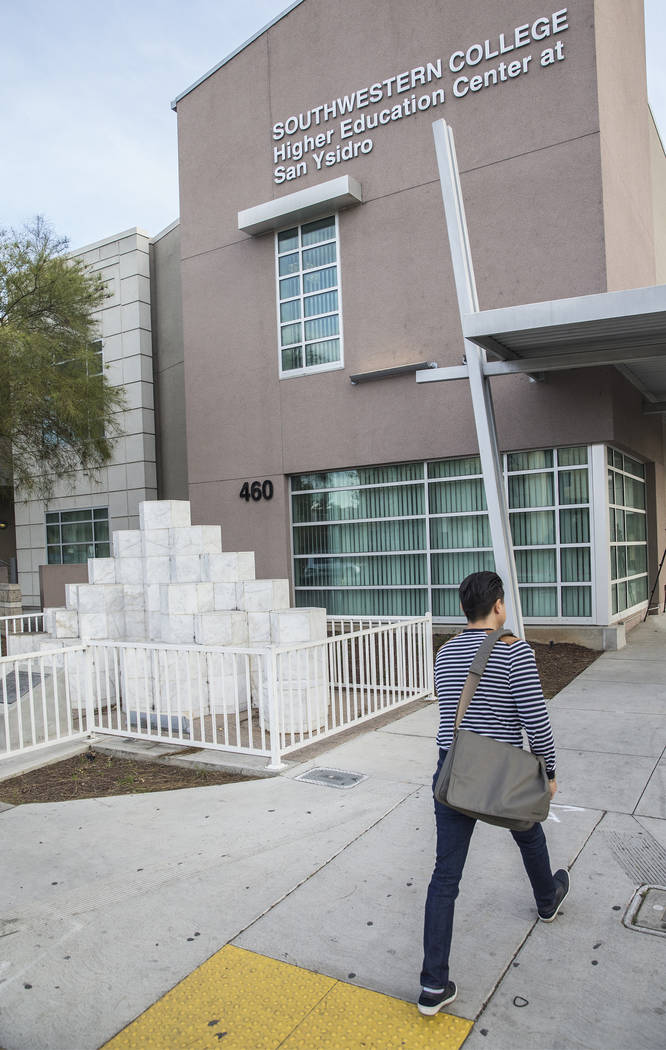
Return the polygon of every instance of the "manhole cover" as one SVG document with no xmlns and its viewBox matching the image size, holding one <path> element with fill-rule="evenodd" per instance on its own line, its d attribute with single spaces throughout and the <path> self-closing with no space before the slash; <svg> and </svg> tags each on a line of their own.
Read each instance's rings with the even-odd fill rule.
<svg viewBox="0 0 666 1050">
<path fill-rule="evenodd" d="M 631 902 L 623 919 L 623 924 L 628 928 L 643 932 L 666 937 L 666 887 L 644 885 L 638 889 Z"/>
<path fill-rule="evenodd" d="M 308 770 L 294 778 L 296 780 L 334 788 L 344 789 L 353 787 L 367 778 L 366 774 L 345 771 L 329 768 L 317 768 Z"/>
</svg>

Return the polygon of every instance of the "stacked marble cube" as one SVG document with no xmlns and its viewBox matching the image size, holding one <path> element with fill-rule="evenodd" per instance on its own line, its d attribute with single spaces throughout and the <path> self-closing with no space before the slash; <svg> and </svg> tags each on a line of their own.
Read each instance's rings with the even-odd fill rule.
<svg viewBox="0 0 666 1050">
<path fill-rule="evenodd" d="M 265 666 L 259 659 L 251 658 L 248 676 L 244 655 L 196 653 L 196 647 L 265 648 L 315 642 L 323 643 L 316 660 L 311 649 L 302 649 L 277 658 L 277 697 L 288 697 L 279 714 L 280 729 L 288 732 L 324 724 L 328 697 L 325 650 L 327 630 L 325 609 L 289 608 L 289 585 L 286 579 L 256 579 L 254 552 L 223 552 L 220 526 L 192 525 L 188 501 L 155 501 L 140 503 L 140 529 L 113 533 L 113 557 L 88 559 L 88 584 L 71 584 L 66 587 L 66 608 L 45 610 L 45 631 L 61 645 L 79 638 L 85 641 L 110 640 L 195 647 L 189 656 L 169 650 L 161 657 L 164 680 L 157 681 L 150 660 L 127 657 L 121 685 L 124 705 L 130 708 L 157 702 L 166 685 L 175 694 L 200 697 L 203 682 L 207 713 L 234 710 L 237 697 L 242 709 L 247 705 L 248 678 L 253 702 L 270 722 Z"/>
</svg>

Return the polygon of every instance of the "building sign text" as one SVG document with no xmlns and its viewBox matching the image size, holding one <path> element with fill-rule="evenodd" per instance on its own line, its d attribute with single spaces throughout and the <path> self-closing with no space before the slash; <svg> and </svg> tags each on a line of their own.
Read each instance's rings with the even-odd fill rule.
<svg viewBox="0 0 666 1050">
<path fill-rule="evenodd" d="M 451 92 L 454 98 L 459 99 L 528 74 L 532 65 L 546 67 L 566 59 L 563 40 L 555 38 L 568 29 L 568 9 L 564 8 L 486 40 L 452 52 L 446 63 L 440 58 L 401 72 L 277 122 L 272 126 L 273 179 L 276 184 L 292 181 L 312 171 L 318 171 L 373 151 L 374 139 L 367 133 L 444 104 L 448 95 L 443 83 L 445 77 L 452 77 Z M 541 44 L 549 38 L 549 45 L 526 54 L 515 55 L 533 44 Z M 497 60 L 494 65 L 478 73 L 474 71 L 478 64 Z M 324 127 L 333 121 L 338 122 L 332 127 Z"/>
</svg>

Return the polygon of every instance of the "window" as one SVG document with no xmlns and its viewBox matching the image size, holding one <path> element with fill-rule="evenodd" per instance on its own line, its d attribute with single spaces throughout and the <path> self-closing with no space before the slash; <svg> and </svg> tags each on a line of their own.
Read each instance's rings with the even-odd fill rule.
<svg viewBox="0 0 666 1050">
<path fill-rule="evenodd" d="M 84 362 L 80 358 L 63 360 L 55 362 L 57 368 L 69 373 L 77 380 L 83 378 L 87 379 L 87 386 L 101 383 L 103 374 L 103 344 L 101 339 L 95 339 L 90 346 L 90 356 Z M 59 434 L 55 433 L 49 419 L 45 419 L 43 426 L 43 437 L 46 444 L 68 443 L 66 433 L 61 423 Z M 88 417 L 89 436 L 93 438 L 100 438 L 104 436 L 104 428 L 100 419 L 89 412 Z M 85 364 L 85 373 L 81 370 Z"/>
<path fill-rule="evenodd" d="M 495 569 L 480 459 L 476 456 L 457 459 L 430 462 L 427 466 L 428 483 L 429 529 L 432 595 L 432 613 L 435 618 L 459 618 L 461 614 L 459 604 L 458 585 L 471 572 Z"/>
<path fill-rule="evenodd" d="M 281 377 L 341 367 L 343 359 L 342 346 L 337 215 L 281 231 L 276 234 L 276 270 L 278 309 L 278 333 Z"/>
<path fill-rule="evenodd" d="M 292 501 L 295 587 L 297 606 L 325 606 L 331 614 L 372 615 L 422 615 L 428 609 L 428 576 L 423 462 L 385 467 L 365 468 L 299 476 L 292 479 Z"/>
<path fill-rule="evenodd" d="M 592 559 L 590 533 L 590 490 L 587 447 L 578 447 L 509 454 L 506 459 L 511 528 L 523 613 L 526 618 L 579 618 L 592 616 Z"/>
<path fill-rule="evenodd" d="M 417 615 L 431 609 L 435 619 L 461 619 L 457 586 L 470 572 L 495 569 L 480 459 L 476 456 L 454 459 L 303 475 L 292 478 L 292 505 L 294 576 L 297 605 L 327 606 L 329 613 L 351 615 Z M 592 615 L 592 553 L 590 527 L 588 448 L 578 447 L 507 454 L 504 463 L 513 540 L 524 615 L 531 620 L 590 619 Z"/>
<path fill-rule="evenodd" d="M 607 451 L 610 543 L 611 611 L 614 616 L 648 600 L 646 502 L 645 465 L 609 447 Z"/>
<path fill-rule="evenodd" d="M 93 557 L 110 557 L 108 508 L 96 508 L 65 511 L 49 512 L 46 516 L 47 548 L 47 559 L 49 564 L 63 564 L 82 563 Z"/>
</svg>

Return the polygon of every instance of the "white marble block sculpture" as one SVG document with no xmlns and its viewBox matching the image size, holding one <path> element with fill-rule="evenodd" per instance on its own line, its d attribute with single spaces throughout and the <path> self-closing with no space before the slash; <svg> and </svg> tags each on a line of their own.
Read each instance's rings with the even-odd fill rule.
<svg viewBox="0 0 666 1050">
<path fill-rule="evenodd" d="M 64 608 L 52 610 L 55 614 L 54 619 L 54 633 L 57 639 L 68 638 L 73 639 L 79 637 L 79 617 L 77 611 Z"/>
<path fill-rule="evenodd" d="M 141 531 L 137 530 L 124 530 L 113 533 L 113 555 L 114 559 L 129 557 L 143 557 L 143 544 Z"/>
<path fill-rule="evenodd" d="M 217 583 L 235 583 L 239 581 L 255 580 L 255 559 L 254 552 L 225 552 L 217 554 L 206 554 L 201 558 L 202 570 L 202 580 Z"/>
<path fill-rule="evenodd" d="M 88 579 L 90 584 L 100 584 L 121 582 L 116 579 L 116 560 L 113 558 L 93 558 L 88 560 Z"/>
<path fill-rule="evenodd" d="M 247 612 L 269 612 L 273 610 L 289 608 L 289 585 L 288 580 L 278 579 L 259 580 L 255 579 L 238 583 L 238 608 Z"/>
<path fill-rule="evenodd" d="M 237 697 L 240 714 L 244 716 L 247 712 L 250 695 L 250 686 L 251 666 L 258 658 L 230 652 L 207 652 L 206 658 L 210 713 L 234 713 Z"/>
<path fill-rule="evenodd" d="M 140 531 L 155 529 L 166 529 L 178 527 L 187 527 L 191 525 L 190 505 L 189 501 L 168 501 L 147 501 L 139 504 Z"/>
<path fill-rule="evenodd" d="M 47 644 L 66 646 L 82 641 L 121 640 L 138 647 L 124 651 L 118 662 L 124 715 L 146 723 L 149 717 L 177 714 L 192 720 L 235 711 L 237 701 L 244 715 L 251 701 L 270 725 L 265 659 L 260 651 L 276 647 L 276 694 L 281 704 L 279 728 L 287 732 L 315 729 L 325 723 L 328 701 L 328 677 L 326 665 L 327 616 L 324 609 L 289 609 L 289 582 L 284 579 L 256 579 L 254 552 L 223 552 L 221 526 L 192 525 L 188 501 L 150 501 L 139 504 L 140 529 L 113 533 L 113 557 L 88 559 L 88 584 L 66 585 L 66 609 L 45 609 Z M 322 643 L 282 654 L 279 649 L 305 643 Z M 141 649 L 140 643 L 158 643 L 179 648 Z"/>
<path fill-rule="evenodd" d="M 268 614 L 269 620 L 270 643 L 278 649 L 276 656 L 276 702 L 280 732 L 289 733 L 312 731 L 325 724 L 328 705 L 327 634 L 326 610 L 318 608 L 277 609 Z M 260 706 L 270 729 L 272 720 L 267 691 L 261 688 L 258 692 Z M 282 647 L 299 646 L 303 647 L 281 651 Z M 323 643 L 318 645 L 306 644 L 316 642 Z"/>
<path fill-rule="evenodd" d="M 199 644 L 207 646 L 220 646 L 247 647 L 249 643 L 247 614 L 241 611 L 232 610 L 224 611 L 204 611 L 195 617 L 195 639 Z"/>
</svg>

